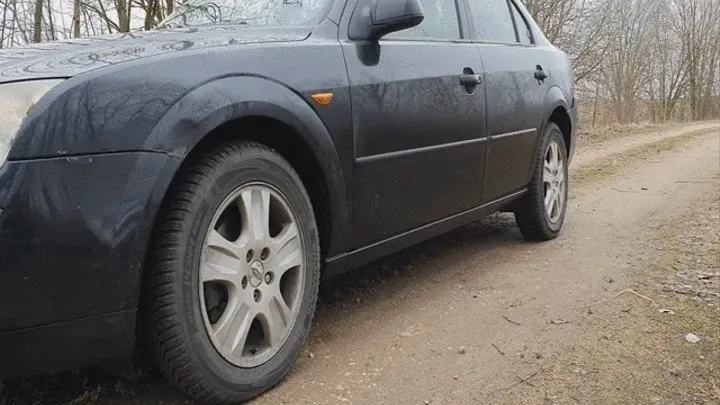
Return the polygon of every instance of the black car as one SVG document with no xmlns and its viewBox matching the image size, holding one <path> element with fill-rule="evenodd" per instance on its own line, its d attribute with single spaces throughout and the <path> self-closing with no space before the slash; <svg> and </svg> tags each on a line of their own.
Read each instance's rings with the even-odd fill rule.
<svg viewBox="0 0 720 405">
<path fill-rule="evenodd" d="M 548 41 L 522 4 L 515 0 L 189 0 L 153 31 L 41 44 L 0 52 L 0 380 L 90 365 L 131 356 L 139 346 L 151 348 L 163 373 L 188 395 L 208 402 L 244 401 L 281 382 L 297 358 L 311 326 L 319 281 L 498 211 L 514 212 L 522 234 L 530 240 L 551 240 L 559 234 L 567 211 L 568 167 L 575 145 L 576 111 L 571 64 L 567 56 Z"/>
</svg>

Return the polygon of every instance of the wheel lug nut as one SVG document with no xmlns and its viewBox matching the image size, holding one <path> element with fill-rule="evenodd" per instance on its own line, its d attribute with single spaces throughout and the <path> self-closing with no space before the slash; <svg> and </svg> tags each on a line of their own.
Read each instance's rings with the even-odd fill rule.
<svg viewBox="0 0 720 405">
<path fill-rule="evenodd" d="M 266 283 L 269 284 L 273 281 L 273 274 L 271 272 L 267 272 L 269 273 L 266 273 L 264 278 Z"/>
<path fill-rule="evenodd" d="M 246 260 L 249 264 L 252 261 L 254 254 L 253 250 L 251 248 L 246 254 Z"/>
<path fill-rule="evenodd" d="M 243 276 L 242 280 L 241 281 L 241 285 L 243 289 L 247 288 L 248 280 L 247 276 Z"/>
<path fill-rule="evenodd" d="M 260 290 L 259 289 L 255 289 L 253 295 L 254 301 L 256 302 L 260 302 L 261 298 L 262 298 L 262 294 Z"/>
<path fill-rule="evenodd" d="M 270 252 L 269 248 L 266 247 L 262 249 L 261 254 L 261 260 L 266 260 L 269 256 Z"/>
</svg>

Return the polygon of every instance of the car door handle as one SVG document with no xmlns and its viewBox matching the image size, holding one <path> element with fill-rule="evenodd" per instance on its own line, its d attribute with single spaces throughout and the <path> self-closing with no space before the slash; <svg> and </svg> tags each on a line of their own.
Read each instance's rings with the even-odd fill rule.
<svg viewBox="0 0 720 405">
<path fill-rule="evenodd" d="M 535 79 L 539 81 L 540 82 L 542 82 L 550 76 L 543 69 L 541 65 L 537 65 L 536 68 L 534 75 Z"/>
<path fill-rule="evenodd" d="M 469 74 L 464 74 L 462 75 L 461 75 L 459 80 L 461 85 L 467 88 L 468 87 L 474 87 L 483 83 L 483 80 L 481 75 Z"/>
<path fill-rule="evenodd" d="M 472 68 L 467 67 L 463 69 L 463 73 L 460 77 L 460 85 L 466 88 L 466 90 L 470 90 L 476 86 L 482 83 L 482 76 L 476 75 Z"/>
</svg>

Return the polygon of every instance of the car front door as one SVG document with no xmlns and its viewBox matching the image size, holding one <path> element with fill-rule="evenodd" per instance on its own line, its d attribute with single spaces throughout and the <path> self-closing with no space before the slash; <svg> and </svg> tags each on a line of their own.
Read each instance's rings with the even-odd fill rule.
<svg viewBox="0 0 720 405">
<path fill-rule="evenodd" d="M 351 85 L 355 167 L 353 194 L 353 209 L 355 240 L 358 246 L 379 241 L 477 206 L 481 203 L 485 153 L 485 91 L 483 66 L 475 45 L 466 39 L 469 35 L 460 18 L 461 0 L 422 0 L 425 19 L 416 27 L 390 34 L 379 41 L 342 41 Z M 354 12 L 362 12 L 363 0 Z"/>
<path fill-rule="evenodd" d="M 491 201 L 512 193 L 525 186 L 530 180 L 535 146 L 544 117 L 547 113 L 544 98 L 549 89 L 548 81 L 539 79 L 544 73 L 545 50 L 536 47 L 532 32 L 528 23 L 514 0 L 467 0 L 470 33 L 476 41 L 485 67 L 488 97 L 488 124 L 487 169 L 485 181 L 484 200 Z"/>
</svg>

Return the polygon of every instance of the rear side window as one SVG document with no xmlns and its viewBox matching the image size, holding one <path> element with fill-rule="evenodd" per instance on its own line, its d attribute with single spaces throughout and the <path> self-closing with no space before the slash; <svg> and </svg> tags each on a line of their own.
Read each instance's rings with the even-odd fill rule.
<svg viewBox="0 0 720 405">
<path fill-rule="evenodd" d="M 392 33 L 383 38 L 389 39 L 420 40 L 455 40 L 460 39 L 460 29 L 457 5 L 455 0 L 421 0 L 425 17 L 422 23 L 415 27 L 405 30 Z"/>
<path fill-rule="evenodd" d="M 510 7 L 507 0 L 469 0 L 471 18 L 479 40 L 498 42 L 518 43 Z"/>
<path fill-rule="evenodd" d="M 520 43 L 524 44 L 529 45 L 534 43 L 532 32 L 529 25 L 519 10 L 516 4 L 511 2 L 511 7 L 513 14 L 519 37 Z"/>
</svg>

